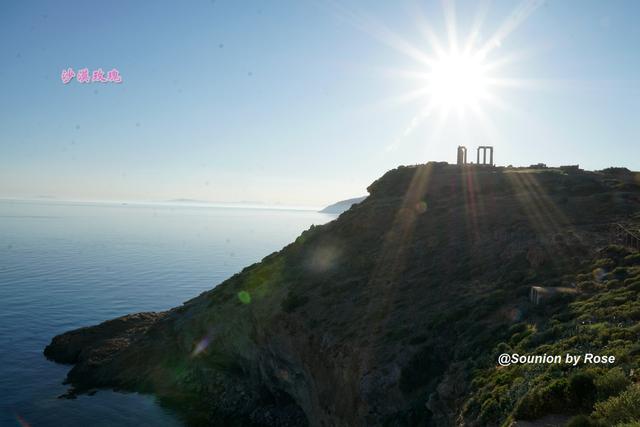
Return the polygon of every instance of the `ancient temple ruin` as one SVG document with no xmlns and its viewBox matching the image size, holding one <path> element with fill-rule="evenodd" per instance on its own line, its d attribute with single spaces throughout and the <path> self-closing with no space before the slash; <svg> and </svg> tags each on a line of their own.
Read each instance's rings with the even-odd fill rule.
<svg viewBox="0 0 640 427">
<path fill-rule="evenodd" d="M 494 166 L 493 159 L 493 146 L 479 146 L 477 149 L 477 165 L 490 166 Z M 462 166 L 467 165 L 467 148 L 464 146 L 458 146 L 457 151 L 457 165 Z M 481 158 L 480 154 L 482 150 L 482 163 Z M 489 155 L 487 160 L 487 151 Z"/>
<path fill-rule="evenodd" d="M 480 165 L 484 165 L 493 166 L 493 147 L 491 146 L 479 146 L 477 150 L 477 164 Z M 482 164 L 480 161 L 480 154 L 482 150 Z M 487 151 L 489 151 L 489 160 L 487 163 Z"/>
<path fill-rule="evenodd" d="M 458 146 L 457 157 L 457 165 L 465 165 L 467 162 L 467 150 L 465 146 Z"/>
</svg>

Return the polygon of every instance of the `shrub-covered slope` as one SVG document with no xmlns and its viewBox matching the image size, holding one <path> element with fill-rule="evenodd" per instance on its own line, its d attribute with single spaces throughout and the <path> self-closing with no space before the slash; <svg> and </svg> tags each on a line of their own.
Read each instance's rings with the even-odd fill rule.
<svg viewBox="0 0 640 427">
<path fill-rule="evenodd" d="M 574 276 L 580 295 L 572 301 L 566 298 L 531 308 L 527 316 L 510 326 L 504 340 L 497 345 L 488 357 L 488 367 L 473 371 L 469 398 L 464 406 L 463 415 L 472 424 L 481 425 L 508 424 L 513 419 L 534 420 L 549 414 L 575 415 L 569 425 L 586 425 L 613 426 L 632 421 L 640 424 L 640 367 L 640 253 L 632 253 L 626 248 L 611 245 L 601 250 L 585 272 Z M 560 355 L 564 361 L 566 355 L 587 355 L 615 357 L 615 362 L 590 358 L 587 363 L 569 364 L 564 363 L 499 365 L 493 363 L 501 353 L 525 355 Z"/>
<path fill-rule="evenodd" d="M 129 316 L 55 337 L 44 353 L 53 360 L 74 364 L 67 379 L 79 393 L 100 386 L 152 392 L 185 412 L 192 424 L 235 425 L 497 425 L 515 418 L 532 419 L 547 414 L 591 414 L 596 401 L 595 420 L 616 404 L 608 401 L 634 381 L 632 348 L 635 307 L 627 301 L 636 297 L 634 259 L 620 249 L 615 255 L 601 250 L 609 244 L 611 223 L 621 222 L 632 227 L 640 220 L 640 176 L 622 169 L 594 172 L 467 167 L 431 163 L 390 171 L 368 188 L 370 196 L 330 223 L 305 231 L 296 241 L 199 296 L 170 311 Z M 602 379 L 605 370 L 511 367 L 496 369 L 496 354 L 504 349 L 532 352 L 554 344 L 561 351 L 584 342 L 594 348 L 615 345 L 616 354 L 628 356 Z M 579 287 L 575 302 L 561 300 L 535 307 L 528 300 L 531 285 Z M 587 390 L 593 382 L 593 399 L 574 398 L 576 381 Z M 536 397 L 557 382 L 552 404 Z M 607 317 L 615 309 L 620 321 Z M 593 268 L 603 269 L 592 277 Z"/>
</svg>

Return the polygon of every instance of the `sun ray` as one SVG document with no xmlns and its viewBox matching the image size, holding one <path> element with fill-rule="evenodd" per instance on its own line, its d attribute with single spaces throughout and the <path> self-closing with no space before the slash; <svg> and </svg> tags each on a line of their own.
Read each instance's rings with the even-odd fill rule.
<svg viewBox="0 0 640 427">
<path fill-rule="evenodd" d="M 380 110 L 400 107 L 406 104 L 421 103 L 416 114 L 412 115 L 406 127 L 387 149 L 395 149 L 401 141 L 426 121 L 430 121 L 430 137 L 435 138 L 451 116 L 457 119 L 458 125 L 476 119 L 489 142 L 496 139 L 497 133 L 490 114 L 484 110 L 491 108 L 520 115 L 501 95 L 502 90 L 534 88 L 541 82 L 529 79 L 516 79 L 502 75 L 503 69 L 529 55 L 524 50 L 506 55 L 498 55 L 494 50 L 540 6 L 541 0 L 523 0 L 482 44 L 479 38 L 489 11 L 490 0 L 481 0 L 475 12 L 469 31 L 461 32 L 458 27 L 455 2 L 451 0 L 441 0 L 442 15 L 444 20 L 445 33 L 443 39 L 437 36 L 429 22 L 422 4 L 413 1 L 411 11 L 417 22 L 417 29 L 426 41 L 412 42 L 371 16 L 348 9 L 342 5 L 334 3 L 337 10 L 353 25 L 385 45 L 415 61 L 420 69 L 397 69 L 386 67 L 385 74 L 396 80 L 402 79 L 416 83 L 415 89 L 376 103 L 369 110 Z"/>
<path fill-rule="evenodd" d="M 426 107 L 419 111 L 419 113 L 414 116 L 407 127 L 403 132 L 403 136 L 407 136 L 425 120 L 430 117 L 431 117 L 435 107 L 434 103 L 429 103 Z"/>
<path fill-rule="evenodd" d="M 467 55 L 471 53 L 478 40 L 482 27 L 486 18 L 489 8 L 489 2 L 485 0 L 478 2 L 478 8 L 476 13 L 468 36 L 463 50 L 463 53 Z"/>
<path fill-rule="evenodd" d="M 455 2 L 452 0 L 442 0 L 443 11 L 445 22 L 446 29 L 449 45 L 449 50 L 451 54 L 457 55 L 459 51 L 456 18 Z"/>
<path fill-rule="evenodd" d="M 370 299 L 365 309 L 367 321 L 371 326 L 368 331 L 369 335 L 366 347 L 359 349 L 362 356 L 362 368 L 365 373 L 375 361 L 376 355 L 375 348 L 384 335 L 387 326 L 388 316 L 397 298 L 398 291 L 395 282 L 404 274 L 415 234 L 414 232 L 418 218 L 425 210 L 419 208 L 425 201 L 434 165 L 424 165 L 416 168 L 412 176 L 407 190 L 403 196 L 400 208 L 393 213 L 389 227 L 384 234 L 382 249 L 371 274 L 368 279 L 367 288 L 372 289 L 376 298 Z"/>
<path fill-rule="evenodd" d="M 515 10 L 511 14 L 488 40 L 480 50 L 484 56 L 488 55 L 492 50 L 500 46 L 506 38 L 522 24 L 537 8 L 543 4 L 543 0 L 525 0 L 517 6 Z"/>
<path fill-rule="evenodd" d="M 416 2 L 413 3 L 412 13 L 416 18 L 418 31 L 419 31 L 429 44 L 436 57 L 440 56 L 446 53 L 446 50 L 438 37 L 433 30 L 422 7 Z"/>
<path fill-rule="evenodd" d="M 489 72 L 489 71 L 494 72 L 510 65 L 530 58 L 535 55 L 535 51 L 532 49 L 522 49 L 515 52 L 503 53 L 498 57 L 494 59 L 489 59 L 489 57 L 483 57 L 483 63 L 486 71 Z M 478 55 L 482 55 L 482 51 L 478 51 Z"/>
<path fill-rule="evenodd" d="M 565 214 L 551 198 L 548 193 L 543 187 L 534 173 L 526 171 L 522 173 L 517 172 L 506 174 L 508 180 L 514 190 L 516 197 L 533 228 L 541 236 L 555 236 L 565 231 L 569 223 Z M 553 245 L 545 245 L 547 250 L 551 251 L 555 250 Z"/>
<path fill-rule="evenodd" d="M 379 67 L 379 70 L 386 75 L 390 77 L 398 77 L 403 78 L 409 80 L 413 80 L 426 81 L 429 77 L 429 73 L 424 70 L 412 70 L 401 68 L 383 67 Z"/>
<path fill-rule="evenodd" d="M 433 63 L 434 59 L 423 50 L 417 47 L 401 36 L 390 29 L 385 25 L 374 17 L 366 15 L 349 9 L 342 5 L 334 3 L 334 7 L 340 12 L 339 16 L 361 31 L 369 35 L 398 52 L 424 65 L 429 66 Z"/>
<path fill-rule="evenodd" d="M 389 111 L 404 105 L 421 102 L 428 93 L 428 89 L 425 87 L 418 87 L 418 88 L 396 95 L 381 99 L 373 103 L 361 107 L 354 113 L 359 114 L 364 114 L 379 113 Z"/>
</svg>

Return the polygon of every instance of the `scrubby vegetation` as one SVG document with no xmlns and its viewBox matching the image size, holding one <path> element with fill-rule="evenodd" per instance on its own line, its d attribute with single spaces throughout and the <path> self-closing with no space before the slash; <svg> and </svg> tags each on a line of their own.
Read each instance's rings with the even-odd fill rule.
<svg viewBox="0 0 640 427">
<path fill-rule="evenodd" d="M 640 256 L 618 246 L 609 246 L 601 251 L 585 273 L 577 275 L 576 281 L 583 292 L 574 302 L 556 305 L 547 316 L 532 315 L 512 327 L 505 342 L 498 345 L 492 353 L 495 357 L 502 353 L 565 355 L 583 355 L 587 353 L 615 356 L 615 364 L 580 363 L 575 366 L 564 364 L 520 364 L 508 366 L 496 366 L 472 372 L 472 397 L 465 403 L 464 416 L 469 419 L 477 418 L 481 424 L 499 425 L 514 419 L 534 420 L 548 414 L 563 414 L 576 416 L 569 423 L 574 426 L 585 425 L 612 426 L 625 423 L 640 423 L 640 346 Z"/>
</svg>

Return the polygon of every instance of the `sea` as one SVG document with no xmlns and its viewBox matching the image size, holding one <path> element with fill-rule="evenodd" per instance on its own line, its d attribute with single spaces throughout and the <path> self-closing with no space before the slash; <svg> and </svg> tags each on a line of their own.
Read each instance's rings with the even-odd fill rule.
<svg viewBox="0 0 640 427">
<path fill-rule="evenodd" d="M 70 366 L 53 363 L 43 356 L 43 350 L 55 335 L 77 328 L 94 324 L 126 314 L 143 311 L 160 311 L 175 307 L 209 289 L 294 240 L 304 229 L 333 220 L 336 216 L 310 210 L 255 207 L 196 205 L 180 202 L 172 203 L 68 202 L 45 200 L 0 200 L 0 426 L 183 426 L 180 415 L 160 405 L 152 395 L 101 390 L 91 396 L 83 395 L 73 399 L 60 398 L 68 389 L 63 383 Z"/>
</svg>

